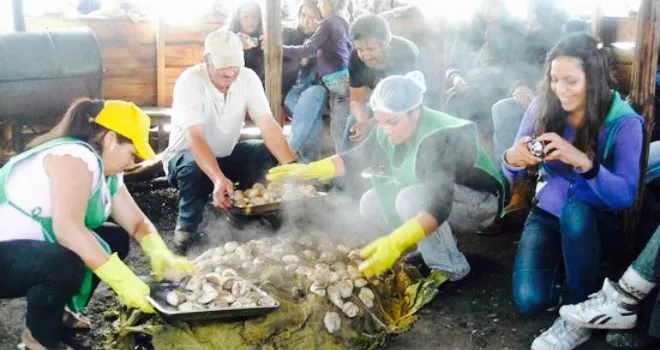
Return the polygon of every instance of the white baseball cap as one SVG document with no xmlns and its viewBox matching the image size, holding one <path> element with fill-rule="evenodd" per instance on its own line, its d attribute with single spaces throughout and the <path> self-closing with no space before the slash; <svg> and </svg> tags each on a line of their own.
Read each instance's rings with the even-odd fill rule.
<svg viewBox="0 0 660 350">
<path fill-rule="evenodd" d="M 232 67 L 244 67 L 245 63 L 243 53 L 243 46 L 241 40 L 236 34 L 225 29 L 217 29 L 206 36 L 204 44 L 204 55 L 208 54 L 212 64 L 217 69 Z"/>
</svg>

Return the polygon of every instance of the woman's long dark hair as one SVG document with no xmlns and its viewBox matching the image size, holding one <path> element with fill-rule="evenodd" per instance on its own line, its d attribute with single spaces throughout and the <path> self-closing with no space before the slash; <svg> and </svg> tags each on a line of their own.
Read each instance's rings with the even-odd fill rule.
<svg viewBox="0 0 660 350">
<path fill-rule="evenodd" d="M 600 130 L 604 122 L 610 106 L 612 96 L 610 85 L 613 81 L 610 75 L 611 54 L 607 49 L 599 48 L 598 42 L 586 33 L 576 33 L 565 36 L 548 54 L 546 60 L 543 79 L 540 86 L 540 114 L 535 124 L 535 135 L 538 136 L 544 133 L 552 132 L 563 135 L 567 120 L 568 114 L 561 106 L 558 98 L 551 88 L 551 78 L 550 73 L 552 61 L 561 56 L 577 58 L 581 61 L 586 78 L 586 89 L 585 114 L 584 121 L 577 128 L 572 144 L 577 148 L 591 156 L 595 156 L 598 146 L 598 141 Z"/>
<path fill-rule="evenodd" d="M 260 37 L 263 33 L 263 20 L 261 7 L 257 1 L 248 0 L 243 2 L 235 9 L 229 28 L 230 32 L 236 33 L 243 32 L 240 21 L 241 16 L 243 12 L 255 8 L 258 10 L 259 23 L 255 32 L 253 33 L 244 33 L 254 37 Z"/>
<path fill-rule="evenodd" d="M 50 131 L 31 140 L 26 148 L 30 149 L 52 140 L 63 137 L 71 137 L 86 142 L 95 147 L 100 151 L 100 146 L 98 142 L 99 137 L 110 130 L 94 122 L 94 118 L 101 112 L 105 104 L 104 100 L 84 98 L 80 98 L 73 102 L 61 120 Z M 121 135 L 117 134 L 117 139 L 119 143 L 129 143 L 132 141 Z"/>
</svg>

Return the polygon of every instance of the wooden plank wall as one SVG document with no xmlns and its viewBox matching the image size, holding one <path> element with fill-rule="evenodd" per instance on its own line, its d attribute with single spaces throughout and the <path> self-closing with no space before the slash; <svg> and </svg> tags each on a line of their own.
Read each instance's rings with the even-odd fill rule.
<svg viewBox="0 0 660 350">
<path fill-rule="evenodd" d="M 87 26 L 95 33 L 101 49 L 104 70 L 103 87 L 103 94 L 105 99 L 121 99 L 130 100 L 141 106 L 151 106 L 156 104 L 156 87 L 155 83 L 156 75 L 155 26 L 150 22 L 136 23 L 126 20 L 111 20 L 87 18 L 83 19 L 66 19 L 26 18 L 26 26 L 28 31 L 33 31 Z"/>
<path fill-rule="evenodd" d="M 179 26 L 165 25 L 163 26 L 165 38 L 165 83 L 166 87 L 165 102 L 166 106 L 171 106 L 173 87 L 178 76 L 188 67 L 196 64 L 200 62 L 203 55 L 203 43 L 207 34 L 225 25 L 220 23 L 205 23 L 192 26 Z"/>
<path fill-rule="evenodd" d="M 606 17 L 602 19 L 602 25 L 600 33 L 600 37 L 605 46 L 611 47 L 613 56 L 613 68 L 615 77 L 619 85 L 618 90 L 626 94 L 630 92 L 631 88 L 634 56 L 634 46 L 624 48 L 612 47 L 612 43 L 621 42 L 629 42 L 634 44 L 636 40 L 637 24 L 636 18 L 624 18 Z"/>
<path fill-rule="evenodd" d="M 123 99 L 132 101 L 143 107 L 157 105 L 157 63 L 156 40 L 157 27 L 156 22 L 145 22 L 135 23 L 129 20 L 84 18 L 72 19 L 26 18 L 27 31 L 78 27 L 87 26 L 95 33 L 101 49 L 104 70 L 103 93 L 105 99 Z M 185 68 L 198 63 L 203 55 L 203 42 L 206 34 L 224 25 L 224 20 L 213 23 L 206 23 L 188 26 L 163 25 L 165 40 L 165 106 L 171 106 L 173 85 L 176 79 Z"/>
</svg>

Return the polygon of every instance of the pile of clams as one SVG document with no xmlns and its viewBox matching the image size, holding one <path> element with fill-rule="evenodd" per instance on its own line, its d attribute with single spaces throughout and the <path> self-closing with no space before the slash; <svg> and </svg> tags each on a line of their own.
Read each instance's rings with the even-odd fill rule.
<svg viewBox="0 0 660 350">
<path fill-rule="evenodd" d="M 256 183 L 249 189 L 244 191 L 238 190 L 234 191 L 233 198 L 234 207 L 245 208 L 294 200 L 303 197 L 309 197 L 317 195 L 316 187 L 312 185 L 304 185 L 296 186 L 291 184 L 275 183 L 270 183 L 266 186 L 261 183 Z"/>
<path fill-rule="evenodd" d="M 247 281 L 237 275 L 236 271 L 229 269 L 219 272 L 212 272 L 194 276 L 185 284 L 185 290 L 173 290 L 167 293 L 166 298 L 167 303 L 175 307 L 180 311 L 193 311 L 213 309 L 234 308 L 248 308 L 262 306 L 272 306 L 276 305 L 276 301 L 272 298 L 256 291 Z"/>
<path fill-rule="evenodd" d="M 378 280 L 367 281 L 360 273 L 357 267 L 361 261 L 357 251 L 341 244 L 334 244 L 328 238 L 306 235 L 296 238 L 284 238 L 268 237 L 241 244 L 233 241 L 207 251 L 194 260 L 198 276 L 193 277 L 185 288 L 191 291 L 198 291 L 194 295 L 197 304 L 221 307 L 232 306 L 237 302 L 241 305 L 258 305 L 267 304 L 269 300 L 262 300 L 255 294 L 244 289 L 236 275 L 235 270 L 246 276 L 259 280 L 271 278 L 263 275 L 268 269 L 279 268 L 283 275 L 281 281 L 269 280 L 273 285 L 287 281 L 303 281 L 292 289 L 291 294 L 313 298 L 319 298 L 319 302 L 329 302 L 333 311 L 326 312 L 323 322 L 328 332 L 333 333 L 341 328 L 341 314 L 348 318 L 359 316 L 361 308 L 374 308 L 375 296 L 369 285 L 377 285 Z M 304 286 L 305 290 L 300 290 L 300 285 Z M 282 289 L 286 286 L 275 286 Z"/>
</svg>

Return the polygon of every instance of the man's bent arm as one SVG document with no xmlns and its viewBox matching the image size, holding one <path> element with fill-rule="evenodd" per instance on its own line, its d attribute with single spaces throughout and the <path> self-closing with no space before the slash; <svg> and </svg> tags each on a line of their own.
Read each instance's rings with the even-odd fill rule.
<svg viewBox="0 0 660 350">
<path fill-rule="evenodd" d="M 210 180 L 214 183 L 224 178 L 225 176 L 222 172 L 215 156 L 209 147 L 203 135 L 204 135 L 203 125 L 196 125 L 186 128 L 186 138 L 195 161 L 200 169 L 207 175 Z"/>
<path fill-rule="evenodd" d="M 277 159 L 278 163 L 283 164 L 287 164 L 296 161 L 296 156 L 289 146 L 283 134 L 282 128 L 275 120 L 272 115 L 269 115 L 258 118 L 254 118 L 253 120 L 255 124 L 260 130 L 264 143 L 273 156 Z"/>
</svg>

